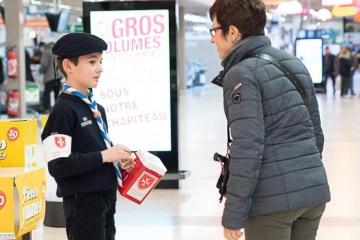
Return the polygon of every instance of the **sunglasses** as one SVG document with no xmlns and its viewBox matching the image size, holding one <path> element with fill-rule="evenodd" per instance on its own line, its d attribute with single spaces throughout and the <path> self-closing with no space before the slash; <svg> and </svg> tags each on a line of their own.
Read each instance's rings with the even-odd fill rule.
<svg viewBox="0 0 360 240">
<path fill-rule="evenodd" d="M 222 27 L 213 27 L 215 28 L 210 28 L 209 30 L 211 37 L 214 37 L 216 33 L 216 31 L 222 29 Z"/>
</svg>

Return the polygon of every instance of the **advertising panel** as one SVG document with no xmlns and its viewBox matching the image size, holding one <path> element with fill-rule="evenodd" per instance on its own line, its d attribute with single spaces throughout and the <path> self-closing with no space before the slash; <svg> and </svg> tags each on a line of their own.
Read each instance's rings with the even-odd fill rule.
<svg viewBox="0 0 360 240">
<path fill-rule="evenodd" d="M 107 42 L 108 48 L 103 55 L 103 66 L 104 70 L 98 85 L 94 91 L 95 99 L 105 107 L 107 115 L 110 136 L 114 143 L 125 144 L 134 150 L 142 149 L 152 151 L 171 151 L 170 98 L 170 76 L 169 33 L 169 15 L 168 10 L 132 10 L 130 11 L 94 11 L 90 13 L 91 25 L 91 33 L 100 37 Z"/>
<path fill-rule="evenodd" d="M 19 168 L 0 168 L 0 239 L 14 239 L 27 233 L 35 229 L 38 223 L 44 218 L 45 212 L 45 205 L 46 183 L 44 169 L 40 168 L 33 169 Z"/>
<path fill-rule="evenodd" d="M 150 152 L 162 159 L 169 173 L 177 173 L 179 165 L 178 158 L 178 117 L 177 46 L 176 42 L 177 36 L 177 6 L 175 1 L 117 1 L 83 2 L 83 15 L 84 31 L 94 34 L 105 40 L 109 48 L 103 52 L 103 72 L 97 88 L 93 89 L 95 97 L 98 103 L 105 107 L 111 140 L 116 144 L 123 144 L 130 147 L 134 151 L 141 150 Z M 178 188 L 178 181 L 173 181 L 173 188 Z"/>
<path fill-rule="evenodd" d="M 295 54 L 304 64 L 308 70 L 314 84 L 319 84 L 322 82 L 323 74 L 322 68 L 323 68 L 322 58 L 323 56 L 322 50 L 323 48 L 323 42 L 321 38 L 311 38 L 307 39 L 303 38 L 305 39 L 296 39 L 295 46 Z"/>
<path fill-rule="evenodd" d="M 12 120 L 6 119 L 8 120 L 0 120 L 0 167 L 38 167 L 40 164 L 37 158 L 37 144 L 38 138 L 37 119 Z"/>
</svg>

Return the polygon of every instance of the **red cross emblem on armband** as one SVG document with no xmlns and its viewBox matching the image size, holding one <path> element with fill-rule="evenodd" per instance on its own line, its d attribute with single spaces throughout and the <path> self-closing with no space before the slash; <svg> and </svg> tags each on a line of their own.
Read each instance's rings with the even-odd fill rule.
<svg viewBox="0 0 360 240">
<path fill-rule="evenodd" d="M 56 137 L 54 138 L 55 140 L 55 145 L 60 148 L 64 148 L 66 146 L 65 137 Z"/>
<path fill-rule="evenodd" d="M 152 185 L 152 183 L 156 180 L 155 178 L 151 176 L 146 173 L 144 173 L 144 174 L 141 179 L 140 179 L 138 183 L 138 187 L 142 190 L 146 189 L 147 188 Z"/>
</svg>

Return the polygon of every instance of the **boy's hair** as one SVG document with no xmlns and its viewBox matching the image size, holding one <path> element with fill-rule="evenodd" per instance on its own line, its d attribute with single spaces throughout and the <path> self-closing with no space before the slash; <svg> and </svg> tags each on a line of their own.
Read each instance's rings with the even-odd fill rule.
<svg viewBox="0 0 360 240">
<path fill-rule="evenodd" d="M 65 72 L 62 64 L 65 58 L 66 59 L 67 59 L 75 65 L 77 65 L 79 61 L 79 56 L 75 57 L 57 57 L 57 64 L 59 69 L 65 78 L 67 78 L 66 72 Z"/>
<path fill-rule="evenodd" d="M 231 24 L 237 27 L 242 36 L 242 39 L 255 35 L 264 35 L 264 28 L 266 24 L 266 15 L 265 6 L 262 0 L 216 0 L 209 10 L 210 17 L 212 21 L 216 17 L 217 21 L 220 25 L 224 36 L 228 33 L 229 27 Z"/>
</svg>

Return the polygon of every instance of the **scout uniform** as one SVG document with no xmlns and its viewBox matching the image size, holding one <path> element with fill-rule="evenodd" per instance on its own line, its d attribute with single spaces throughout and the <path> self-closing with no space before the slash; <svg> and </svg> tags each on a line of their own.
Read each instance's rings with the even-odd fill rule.
<svg viewBox="0 0 360 240">
<path fill-rule="evenodd" d="M 117 184 L 116 170 L 112 163 L 103 163 L 101 152 L 111 145 L 107 135 L 107 128 L 106 115 L 103 107 L 95 102 L 90 91 L 88 96 L 84 96 L 77 90 L 65 85 L 63 90 L 50 113 L 48 120 L 41 137 L 45 146 L 49 172 L 55 179 L 57 183 L 57 195 L 63 198 L 67 235 L 69 239 L 80 240 L 88 239 L 105 240 L 115 240 L 115 227 L 114 220 Z M 107 46 L 103 40 L 93 35 L 85 33 L 70 33 L 59 39 L 55 44 L 52 51 L 59 57 L 70 58 L 106 50 Z M 92 109 L 92 105 L 96 105 L 96 110 Z"/>
</svg>

